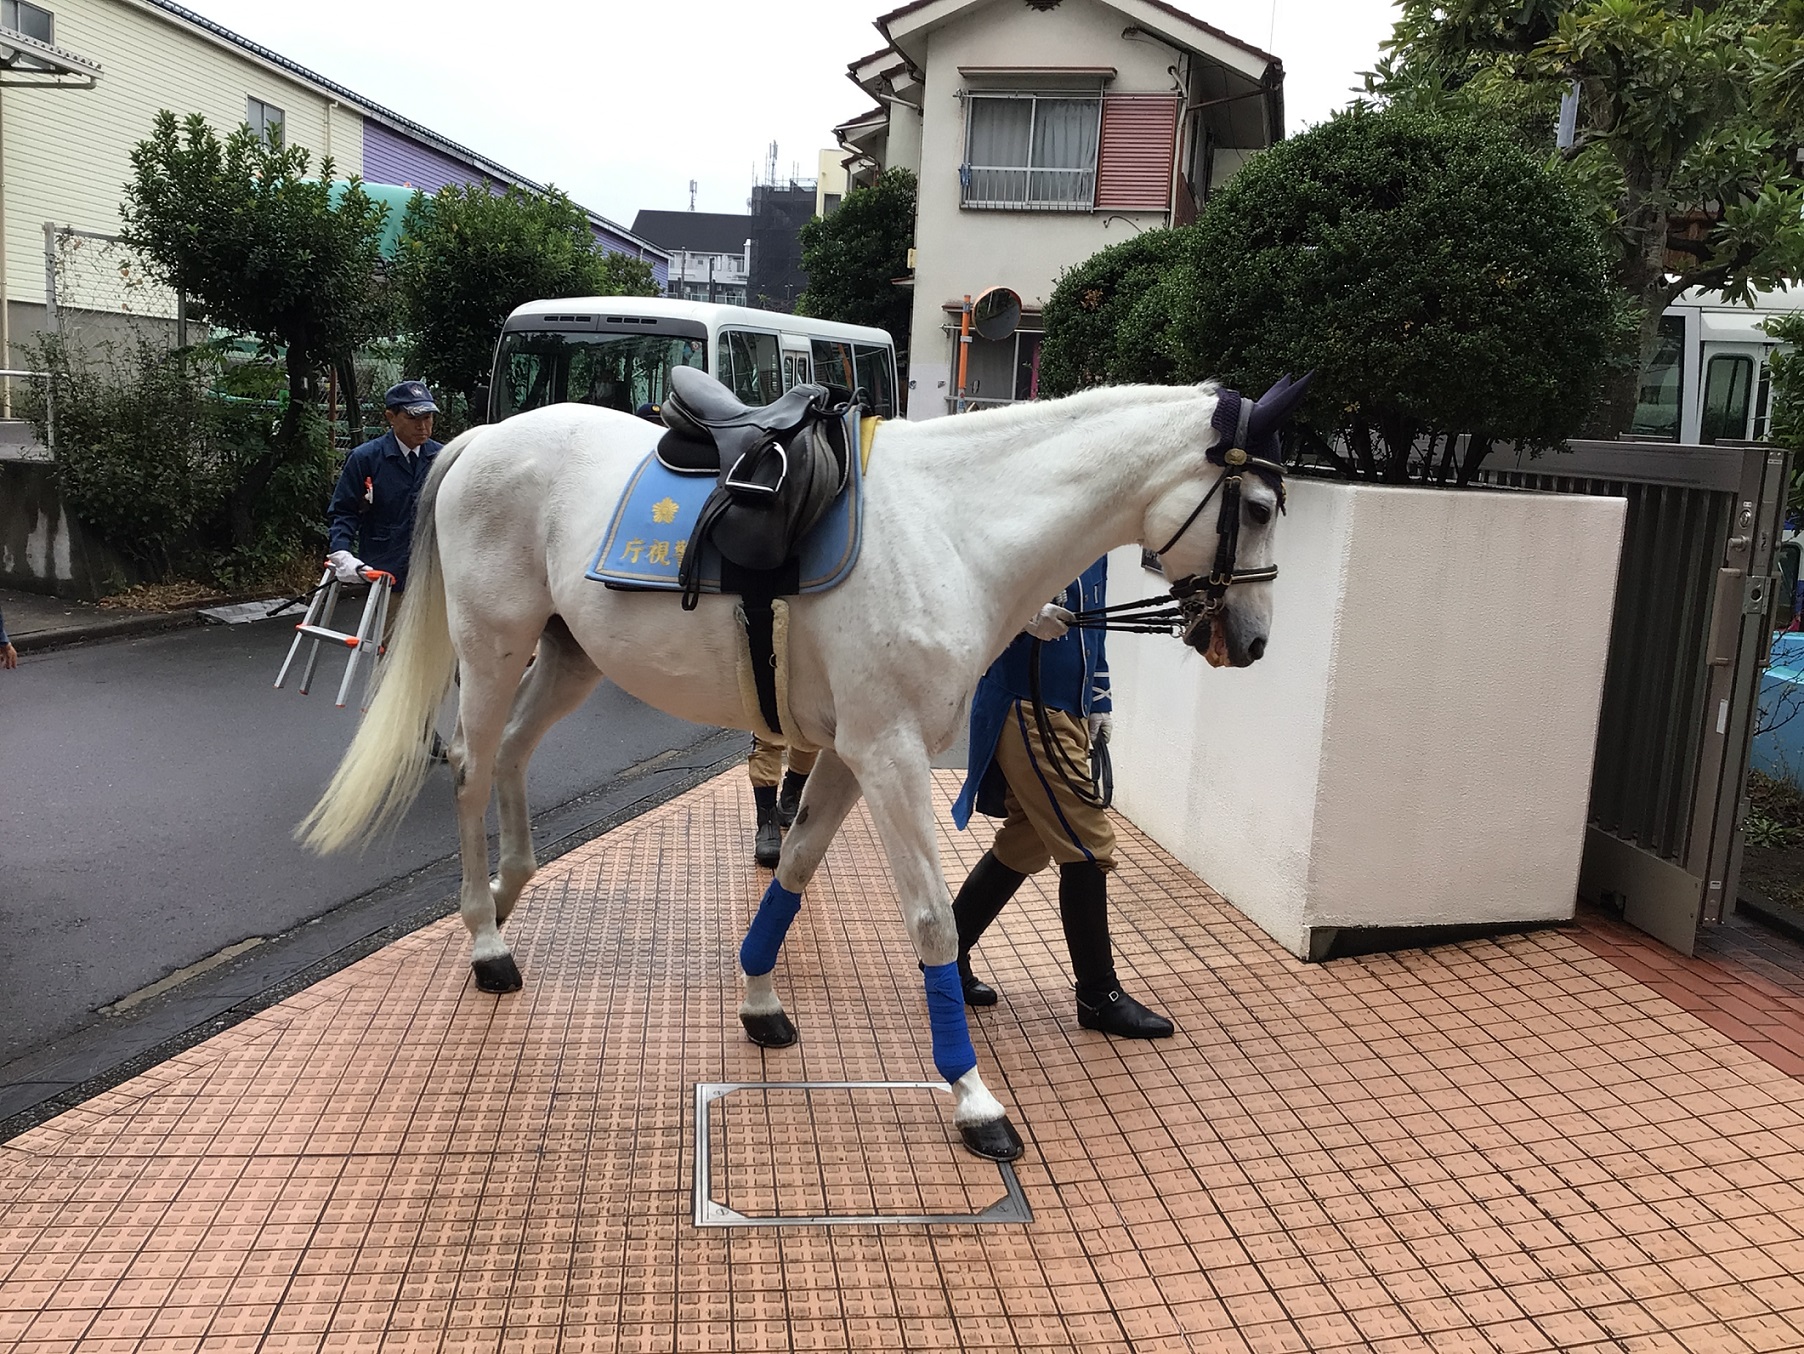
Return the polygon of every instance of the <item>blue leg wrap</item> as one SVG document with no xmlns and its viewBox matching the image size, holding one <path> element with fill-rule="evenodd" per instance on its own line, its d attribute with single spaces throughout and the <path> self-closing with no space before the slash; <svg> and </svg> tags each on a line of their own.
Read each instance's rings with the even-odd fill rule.
<svg viewBox="0 0 1804 1354">
<path fill-rule="evenodd" d="M 760 976 L 772 972 L 789 926 L 800 909 L 801 895 L 786 889 L 773 878 L 761 900 L 757 913 L 743 941 L 740 953 L 740 968 L 747 976 Z"/>
<path fill-rule="evenodd" d="M 924 968 L 924 975 L 935 1066 L 949 1085 L 976 1067 L 977 1062 L 968 1027 L 962 986 L 955 962 Z"/>
</svg>

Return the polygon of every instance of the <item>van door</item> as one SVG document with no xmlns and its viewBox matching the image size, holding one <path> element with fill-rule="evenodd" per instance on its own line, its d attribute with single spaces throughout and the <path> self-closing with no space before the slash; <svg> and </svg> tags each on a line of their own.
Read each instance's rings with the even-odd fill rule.
<svg viewBox="0 0 1804 1354">
<path fill-rule="evenodd" d="M 785 333 L 782 338 L 783 387 L 786 392 L 801 384 L 812 382 L 812 375 L 809 342 L 806 338 Z"/>
<path fill-rule="evenodd" d="M 1752 439 L 1757 410 L 1755 398 L 1757 379 L 1764 365 L 1765 352 L 1757 346 L 1705 343 L 1701 360 L 1703 367 L 1698 442 L 1711 445 L 1719 441 Z"/>
</svg>

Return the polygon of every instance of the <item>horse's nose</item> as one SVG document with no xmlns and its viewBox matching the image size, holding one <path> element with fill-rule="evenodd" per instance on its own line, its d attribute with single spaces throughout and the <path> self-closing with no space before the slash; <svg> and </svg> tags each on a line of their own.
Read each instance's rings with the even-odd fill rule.
<svg viewBox="0 0 1804 1354">
<path fill-rule="evenodd" d="M 1262 657 L 1265 651 L 1267 642 L 1265 636 L 1254 638 L 1248 646 L 1248 653 L 1251 660 L 1256 661 Z"/>
</svg>

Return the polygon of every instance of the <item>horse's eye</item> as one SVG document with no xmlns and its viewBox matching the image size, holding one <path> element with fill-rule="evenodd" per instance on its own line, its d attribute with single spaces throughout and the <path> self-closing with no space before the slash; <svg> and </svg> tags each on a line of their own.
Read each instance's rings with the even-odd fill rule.
<svg viewBox="0 0 1804 1354">
<path fill-rule="evenodd" d="M 1255 524 L 1260 525 L 1270 524 L 1272 516 L 1272 509 L 1266 504 L 1255 502 L 1249 502 L 1247 506 L 1248 515 Z"/>
</svg>

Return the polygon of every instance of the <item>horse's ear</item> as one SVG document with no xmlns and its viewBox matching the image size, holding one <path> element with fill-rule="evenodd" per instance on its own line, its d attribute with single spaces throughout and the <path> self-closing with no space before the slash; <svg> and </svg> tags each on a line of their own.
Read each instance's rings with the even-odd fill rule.
<svg viewBox="0 0 1804 1354">
<path fill-rule="evenodd" d="M 1291 415 L 1306 393 L 1314 374 L 1313 369 L 1295 382 L 1287 372 L 1255 402 L 1248 424 L 1247 448 L 1259 455 L 1271 440 L 1275 440 L 1278 430 Z"/>
</svg>

